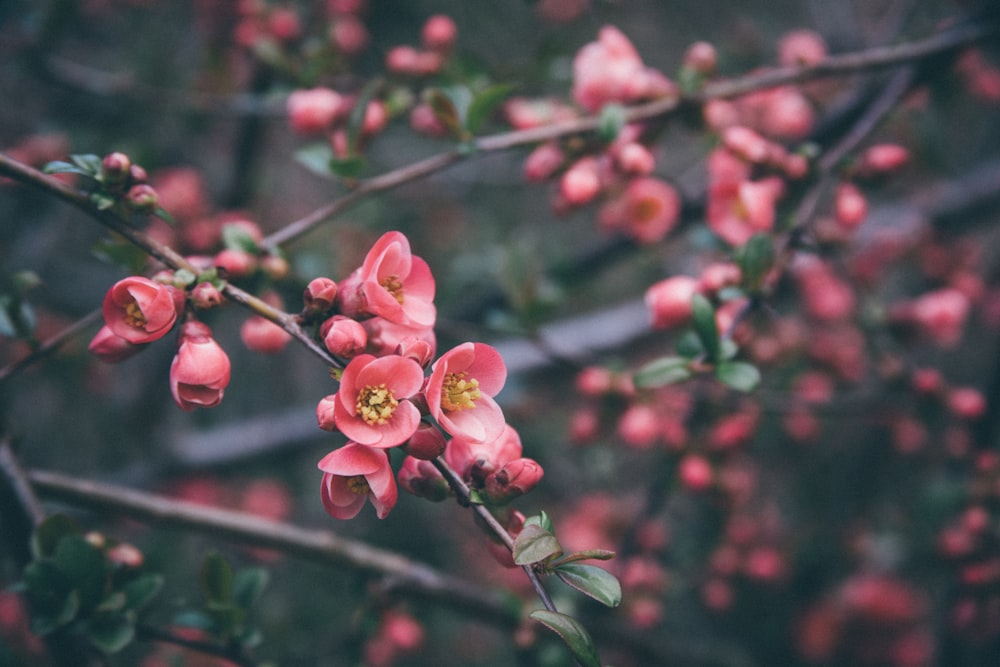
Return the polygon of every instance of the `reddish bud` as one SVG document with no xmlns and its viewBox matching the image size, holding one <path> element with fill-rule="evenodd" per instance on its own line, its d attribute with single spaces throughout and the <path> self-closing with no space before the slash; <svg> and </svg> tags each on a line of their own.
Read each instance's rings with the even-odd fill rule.
<svg viewBox="0 0 1000 667">
<path fill-rule="evenodd" d="M 492 503 L 497 504 L 504 504 L 532 490 L 540 481 L 543 475 L 543 468 L 532 459 L 520 458 L 507 463 L 498 471 L 486 478 L 484 490 Z"/>
<path fill-rule="evenodd" d="M 88 345 L 89 352 L 105 363 L 117 363 L 133 356 L 145 348 L 145 344 L 134 344 L 116 334 L 106 325 L 101 328 Z"/>
<path fill-rule="evenodd" d="M 255 352 L 266 354 L 273 354 L 282 351 L 290 341 L 292 336 L 280 326 L 261 316 L 253 315 L 242 323 L 240 331 L 241 340 L 247 348 Z"/>
<path fill-rule="evenodd" d="M 403 462 L 397 475 L 399 485 L 405 490 L 413 495 L 437 502 L 445 499 L 450 495 L 451 490 L 447 482 L 440 473 L 430 461 L 408 456 Z"/>
<path fill-rule="evenodd" d="M 139 184 L 131 187 L 126 195 L 126 201 L 132 209 L 139 212 L 150 213 L 154 212 L 158 205 L 158 197 L 156 192 L 152 187 L 147 184 Z"/>
<path fill-rule="evenodd" d="M 123 183 L 128 180 L 131 162 L 128 156 L 123 153 L 115 152 L 107 155 L 103 158 L 101 171 L 102 177 L 105 183 L 111 185 L 115 185 Z"/>
<path fill-rule="evenodd" d="M 140 568 L 145 560 L 143 554 L 139 549 L 132 545 L 127 543 L 120 543 L 108 549 L 107 554 L 108 559 L 112 562 L 128 568 Z"/>
<path fill-rule="evenodd" d="M 317 422 L 320 429 L 332 432 L 338 431 L 335 423 L 334 414 L 335 405 L 337 398 L 336 394 L 332 394 L 323 398 L 318 402 L 316 410 Z"/>
<path fill-rule="evenodd" d="M 683 58 L 683 66 L 702 76 L 708 76 L 714 73 L 716 69 L 718 56 L 716 48 L 711 43 L 704 41 L 699 41 L 691 44 L 685 51 Z"/>
<path fill-rule="evenodd" d="M 321 87 L 310 89 L 296 90 L 289 95 L 286 106 L 290 124 L 293 130 L 300 134 L 315 134 L 323 132 L 331 128 L 335 121 L 346 113 L 347 109 L 342 96 L 332 89 Z"/>
<path fill-rule="evenodd" d="M 652 319 L 652 326 L 657 329 L 663 329 L 672 328 L 686 323 L 691 316 L 692 298 L 699 290 L 699 280 L 689 276 L 674 276 L 654 284 L 646 290 L 644 298 Z"/>
<path fill-rule="evenodd" d="M 303 294 L 303 304 L 304 302 L 303 314 L 307 315 L 320 314 L 329 311 L 334 305 L 338 289 L 337 283 L 329 278 L 323 277 L 319 277 L 310 281 L 306 287 Z"/>
<path fill-rule="evenodd" d="M 545 181 L 555 173 L 564 163 L 566 158 L 564 153 L 556 142 L 546 142 L 536 147 L 527 157 L 524 164 L 524 174 L 527 181 L 535 183 Z"/>
<path fill-rule="evenodd" d="M 845 182 L 838 185 L 836 190 L 834 203 L 836 219 L 841 226 L 850 229 L 855 229 L 864 221 L 868 213 L 868 206 L 866 198 L 858 187 L 852 183 Z"/>
<path fill-rule="evenodd" d="M 203 309 L 207 309 L 219 306 L 224 301 L 224 297 L 221 291 L 213 284 L 209 282 L 203 282 L 196 285 L 191 291 L 191 302 L 196 308 Z"/>
<path fill-rule="evenodd" d="M 364 327 L 354 319 L 339 315 L 335 315 L 324 322 L 321 328 L 324 344 L 328 351 L 333 355 L 346 358 L 351 358 L 365 351 L 368 341 L 368 334 Z"/>
<path fill-rule="evenodd" d="M 439 14 L 430 17 L 424 24 L 421 35 L 422 44 L 429 50 L 447 53 L 453 48 L 457 35 L 457 26 L 449 16 Z"/>
<path fill-rule="evenodd" d="M 590 202 L 598 195 L 602 186 L 599 164 L 596 158 L 588 156 L 577 161 L 564 173 L 560 182 L 560 191 L 562 196 L 569 205 L 582 205 Z"/>
<path fill-rule="evenodd" d="M 257 260 L 256 256 L 244 250 L 230 249 L 227 248 L 217 253 L 213 259 L 213 265 L 225 273 L 226 278 L 235 278 L 244 277 L 252 273 L 257 267 Z"/>
<path fill-rule="evenodd" d="M 689 454 L 682 459 L 679 465 L 678 470 L 679 479 L 686 488 L 693 491 L 703 491 L 707 489 L 712 485 L 714 477 L 714 472 L 712 466 L 704 457 L 693 454 Z"/>
<path fill-rule="evenodd" d="M 447 443 L 441 430 L 432 424 L 423 421 L 407 442 L 405 448 L 408 455 L 421 460 L 431 460 L 443 454 Z"/>
</svg>

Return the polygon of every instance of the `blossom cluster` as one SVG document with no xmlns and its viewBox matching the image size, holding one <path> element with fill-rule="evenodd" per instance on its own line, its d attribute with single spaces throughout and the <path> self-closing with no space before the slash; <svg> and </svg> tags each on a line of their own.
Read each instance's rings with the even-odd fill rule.
<svg viewBox="0 0 1000 667">
<path fill-rule="evenodd" d="M 434 279 L 424 259 L 412 254 L 408 239 L 401 232 L 385 233 L 368 252 L 361 266 L 338 283 L 328 278 L 316 278 L 306 287 L 303 318 L 316 324 L 327 351 L 345 362 L 338 391 L 319 400 L 316 412 L 319 427 L 342 433 L 349 442 L 325 456 L 318 465 L 323 472 L 321 491 L 324 507 L 331 516 L 344 519 L 355 516 L 369 498 L 382 519 L 396 503 L 398 492 L 388 450 L 401 446 L 407 453 L 400 474 L 404 488 L 418 495 L 441 500 L 447 493 L 447 483 L 430 461 L 441 455 L 488 502 L 501 505 L 532 488 L 543 475 L 538 463 L 522 457 L 519 437 L 507 423 L 495 398 L 505 384 L 507 369 L 498 351 L 484 343 L 466 342 L 436 357 Z"/>
</svg>

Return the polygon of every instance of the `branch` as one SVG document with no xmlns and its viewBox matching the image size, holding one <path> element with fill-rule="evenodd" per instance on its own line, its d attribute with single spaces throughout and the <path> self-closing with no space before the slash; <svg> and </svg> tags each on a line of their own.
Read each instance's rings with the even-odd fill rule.
<svg viewBox="0 0 1000 667">
<path fill-rule="evenodd" d="M 28 473 L 28 478 L 38 493 L 46 498 L 146 521 L 166 527 L 177 527 L 259 547 L 277 549 L 287 554 L 327 565 L 345 565 L 361 571 L 389 577 L 401 588 L 417 596 L 433 600 L 504 627 L 514 628 L 519 620 L 501 596 L 440 572 L 424 564 L 367 544 L 339 536 L 330 531 L 304 528 L 263 519 L 251 514 L 194 504 L 123 487 L 84 480 L 49 471 L 33 470 Z"/>
<path fill-rule="evenodd" d="M 963 23 L 921 40 L 894 46 L 879 47 L 852 53 L 830 56 L 822 62 L 811 66 L 776 68 L 734 79 L 710 82 L 699 92 L 686 96 L 673 96 L 630 107 L 625 110 L 625 121 L 631 123 L 667 118 L 685 106 L 700 105 L 711 100 L 732 98 L 763 89 L 912 63 L 947 53 L 1000 33 L 1000 25 Z M 599 116 L 587 116 L 540 127 L 481 137 L 462 147 L 453 149 L 359 182 L 351 191 L 266 237 L 265 244 L 281 245 L 300 236 L 352 206 L 370 194 L 390 189 L 436 172 L 479 153 L 501 151 L 597 130 L 603 119 Z"/>
</svg>

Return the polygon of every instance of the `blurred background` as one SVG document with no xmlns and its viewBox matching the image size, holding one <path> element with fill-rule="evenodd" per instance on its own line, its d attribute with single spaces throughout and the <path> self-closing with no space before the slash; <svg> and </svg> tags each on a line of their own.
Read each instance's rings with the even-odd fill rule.
<svg viewBox="0 0 1000 667">
<path fill-rule="evenodd" d="M 664 241 L 643 245 L 601 230 L 594 207 L 555 211 L 552 184 L 525 184 L 522 149 L 484 154 L 369 198 L 283 247 L 290 274 L 268 286 L 295 313 L 304 284 L 314 276 L 346 277 L 383 231 L 401 229 L 436 276 L 439 351 L 470 339 L 498 346 L 512 372 L 500 400 L 528 455 L 547 470 L 541 486 L 514 504 L 527 515 L 547 511 L 564 543 L 619 551 L 608 567 L 623 579 L 625 603 L 609 611 L 552 581 L 556 602 L 590 628 L 606 665 L 989 665 L 1000 655 L 1000 470 L 996 462 L 1000 296 L 996 253 L 1000 91 L 943 58 L 921 69 L 912 91 L 875 131 L 873 140 L 903 143 L 913 156 L 904 172 L 869 190 L 869 219 L 855 238 L 820 248 L 856 299 L 849 316 L 836 321 L 814 316 L 801 283 L 784 280 L 745 348 L 764 373 L 763 386 L 748 397 L 705 382 L 679 385 L 642 404 L 628 393 L 580 391 L 582 370 L 595 367 L 623 373 L 673 349 L 674 333 L 652 331 L 642 298 L 647 286 L 672 274 L 696 273 L 729 253 L 704 226 L 705 160 L 715 141 L 695 115 L 664 124 L 654 145 L 658 175 L 676 185 L 684 201 L 683 223 Z M 316 159 L 317 143 L 290 130 L 284 108 L 290 91 L 321 84 L 356 93 L 371 77 L 386 76 L 385 54 L 400 44 L 417 44 L 427 17 L 446 13 L 459 28 L 450 64 L 431 80 L 390 80 L 416 97 L 426 85 L 511 83 L 517 96 L 569 98 L 573 55 L 610 23 L 630 38 L 646 64 L 673 77 L 689 44 L 705 39 L 718 49 L 720 75 L 735 76 L 777 63 L 778 42 L 792 29 L 815 30 L 834 54 L 918 38 L 976 11 L 970 2 L 804 0 L 678 3 L 634 0 L 259 2 L 255 12 L 271 17 L 251 30 L 242 21 L 255 3 L 223 0 L 4 0 L 0 13 L 0 150 L 34 166 L 75 153 L 123 152 L 145 167 L 165 209 L 189 230 L 202 220 L 249 219 L 269 235 L 347 191 Z M 232 382 L 220 407 L 186 414 L 173 405 L 167 380 L 173 345 L 163 342 L 120 364 L 105 365 L 86 354 L 96 321 L 47 358 L 1 381 L 0 422 L 26 465 L 336 531 L 530 601 L 523 577 L 496 564 L 470 514 L 450 501 L 435 504 L 404 494 L 388 519 L 377 521 L 369 507 L 352 522 L 333 522 L 319 504 L 317 461 L 343 440 L 315 427 L 315 403 L 336 388 L 323 364 L 294 343 L 272 356 L 248 351 L 239 338 L 246 312 L 226 307 L 205 316 L 232 361 Z M 84 526 L 136 544 L 168 583 L 149 616 L 167 625 L 198 596 L 196 568 L 211 547 L 239 565 L 267 566 L 272 581 L 253 614 L 264 640 L 254 651 L 264 665 L 565 665 L 565 650 L 431 602 L 399 595 L 377 577 L 68 507 Z M 100 307 L 106 288 L 127 274 L 103 243 L 108 233 L 83 214 L 36 191 L 0 181 L 0 292 L 10 293 L 21 271 L 39 277 L 26 296 L 41 341 Z M 889 323 L 892 306 L 956 284 L 973 296 L 959 343 L 946 345 Z M 876 71 L 826 81 L 807 90 L 817 115 L 811 139 L 832 144 L 889 75 Z M 366 144 L 363 177 L 388 172 L 451 147 L 449 140 L 415 134 L 402 112 Z M 151 643 L 139 643 L 109 661 L 114 665 L 220 665 Z M 423 640 L 380 657 L 388 609 L 418 620 Z M 678 463 L 690 452 L 712 461 L 713 489 L 698 490 L 679 476 Z M 46 664 L 6 631 L 8 664 Z M 24 342 L 0 336 L 0 365 L 26 354 Z M 650 417 L 636 405 L 655 408 L 654 434 L 637 436 L 636 423 Z M 986 70 L 998 64 L 995 40 L 976 53 Z M 19 578 L 18 567 L 7 557 L 0 565 L 5 586 Z M 912 381 L 918 369 L 939 373 L 929 390 Z M 510 129 L 499 112 L 480 133 Z M 151 229 L 180 244 L 176 230 L 155 222 Z"/>
</svg>

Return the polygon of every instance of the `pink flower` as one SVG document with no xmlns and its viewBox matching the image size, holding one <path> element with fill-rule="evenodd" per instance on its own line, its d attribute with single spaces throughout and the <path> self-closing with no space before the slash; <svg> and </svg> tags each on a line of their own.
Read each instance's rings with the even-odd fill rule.
<svg viewBox="0 0 1000 667">
<path fill-rule="evenodd" d="M 338 118 L 346 113 L 347 108 L 341 95 L 332 89 L 319 87 L 319 88 L 296 90 L 289 95 L 287 102 L 287 111 L 292 129 L 296 132 L 302 134 L 313 134 L 320 133 L 330 128 Z"/>
<path fill-rule="evenodd" d="M 391 231 L 383 235 L 370 250 L 361 267 L 340 284 L 338 295 L 341 311 L 345 315 L 374 315 L 382 317 L 391 322 L 411 327 L 432 327 L 436 319 L 436 311 L 433 301 L 435 289 L 434 279 L 426 262 L 422 259 L 411 254 L 409 242 L 405 235 L 397 231 Z"/>
<path fill-rule="evenodd" d="M 431 462 L 411 456 L 407 456 L 400 468 L 398 475 L 399 484 L 405 490 L 413 495 L 436 502 L 443 500 L 449 496 L 451 490 L 447 482 Z"/>
<path fill-rule="evenodd" d="M 725 181 L 713 184 L 709 188 L 707 210 L 707 223 L 711 230 L 723 240 L 734 246 L 744 245 L 755 233 L 771 231 L 774 224 L 777 200 L 784 194 L 784 184 L 782 180 L 773 176 L 757 181 L 743 181 L 739 182 Z"/>
<path fill-rule="evenodd" d="M 691 299 L 699 289 L 699 280 L 689 276 L 674 276 L 658 282 L 651 286 L 646 290 L 644 298 L 647 309 L 651 312 L 652 326 L 657 329 L 665 329 L 675 327 L 686 323 L 691 316 L 692 308 Z"/>
<path fill-rule="evenodd" d="M 183 410 L 190 411 L 197 407 L 214 407 L 221 402 L 225 388 L 229 385 L 231 368 L 228 356 L 212 337 L 210 328 L 196 320 L 183 324 L 180 344 L 170 370 L 170 388 L 175 401 Z"/>
<path fill-rule="evenodd" d="M 331 452 L 318 462 L 318 468 L 323 471 L 321 495 L 323 505 L 328 514 L 337 519 L 351 519 L 359 513 L 366 500 L 370 499 L 380 519 L 385 518 L 394 506 L 398 497 L 398 491 L 386 452 L 349 441 L 345 446 Z"/>
<path fill-rule="evenodd" d="M 673 86 L 662 74 L 645 66 L 630 40 L 619 30 L 612 26 L 605 26 L 599 31 L 598 40 L 583 46 L 573 59 L 573 98 L 582 107 L 591 112 L 595 112 L 608 102 L 632 102 L 672 91 Z"/>
<path fill-rule="evenodd" d="M 418 393 L 423 383 L 423 369 L 412 359 L 394 355 L 377 358 L 367 353 L 353 358 L 344 370 L 334 406 L 334 418 L 337 428 L 350 439 L 367 446 L 387 448 L 402 444 L 415 432 L 420 422 L 420 411 L 409 399 Z"/>
<path fill-rule="evenodd" d="M 102 309 L 106 324 L 114 334 L 133 344 L 147 343 L 163 337 L 172 327 L 176 321 L 177 311 L 171 288 L 143 277 L 133 276 L 117 282 L 106 294 Z"/>
<path fill-rule="evenodd" d="M 679 219 L 681 208 L 680 197 L 672 186 L 659 179 L 647 177 L 632 179 L 622 197 L 611 202 L 602 209 L 601 216 L 602 227 L 620 227 L 624 233 L 639 243 L 651 243 L 661 240 L 673 229 Z"/>
<path fill-rule="evenodd" d="M 252 351 L 265 354 L 274 354 L 283 350 L 291 340 L 292 336 L 280 326 L 262 316 L 254 315 L 243 322 L 240 329 L 240 337 L 245 346 Z"/>
<path fill-rule="evenodd" d="M 455 437 L 449 443 L 444 455 L 447 462 L 473 489 L 481 491 L 490 504 L 500 505 L 526 493 L 536 486 L 543 476 L 542 467 L 534 460 L 522 457 L 522 446 L 520 438 L 515 429 L 505 424 L 498 438 L 485 442 L 474 442 L 461 437 Z"/>
<path fill-rule="evenodd" d="M 433 365 L 425 390 L 429 412 L 444 430 L 453 436 L 462 437 L 475 442 L 489 441 L 498 438 L 504 429 L 505 421 L 502 411 L 493 398 L 502 388 L 506 379 L 506 367 L 500 354 L 492 347 L 486 344 L 466 342 L 443 354 Z"/>
<path fill-rule="evenodd" d="M 89 344 L 88 349 L 92 354 L 105 363 L 116 363 L 132 357 L 145 347 L 141 344 L 134 344 L 115 334 L 106 324 L 97 333 Z"/>
</svg>

